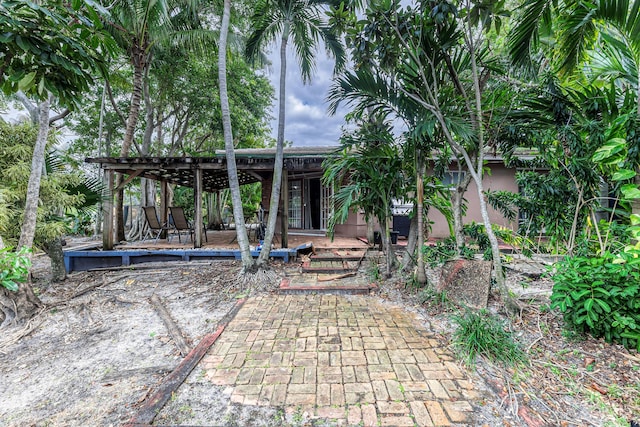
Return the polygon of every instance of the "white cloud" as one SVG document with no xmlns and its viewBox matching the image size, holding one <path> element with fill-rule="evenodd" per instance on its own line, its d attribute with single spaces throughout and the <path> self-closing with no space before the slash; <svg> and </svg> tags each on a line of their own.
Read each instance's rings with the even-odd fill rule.
<svg viewBox="0 0 640 427">
<path fill-rule="evenodd" d="M 338 145 L 341 133 L 341 128 L 344 124 L 344 110 L 340 110 L 335 116 L 330 116 L 327 112 L 328 105 L 325 100 L 329 89 L 333 81 L 333 71 L 334 61 L 326 56 L 323 47 L 318 53 L 316 59 L 316 71 L 312 76 L 309 84 L 303 84 L 299 66 L 293 54 L 289 51 L 287 59 L 286 105 L 285 140 L 292 141 L 294 146 L 315 146 Z M 277 96 L 279 91 L 279 82 L 280 64 L 276 49 L 270 56 L 273 66 L 268 74 Z M 271 123 L 272 135 L 275 140 L 277 133 L 278 98 L 273 105 L 272 115 L 274 118 Z"/>
</svg>

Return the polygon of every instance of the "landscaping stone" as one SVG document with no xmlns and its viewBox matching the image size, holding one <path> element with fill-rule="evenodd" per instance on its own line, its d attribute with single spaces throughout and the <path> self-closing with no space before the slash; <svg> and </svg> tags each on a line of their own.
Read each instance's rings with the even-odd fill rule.
<svg viewBox="0 0 640 427">
<path fill-rule="evenodd" d="M 474 308 L 479 309 L 487 307 L 489 292 L 491 284 L 491 273 L 492 265 L 491 261 L 469 260 L 460 259 L 446 262 L 442 268 L 439 283 L 437 287 L 438 292 L 445 292 L 447 298 L 455 303 L 465 305 Z"/>
</svg>

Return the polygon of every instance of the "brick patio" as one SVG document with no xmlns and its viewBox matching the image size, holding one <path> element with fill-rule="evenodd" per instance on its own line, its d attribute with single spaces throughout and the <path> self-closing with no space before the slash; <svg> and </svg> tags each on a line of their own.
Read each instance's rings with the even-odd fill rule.
<svg viewBox="0 0 640 427">
<path fill-rule="evenodd" d="M 400 307 L 384 304 L 374 296 L 307 295 L 262 296 L 248 299 L 204 358 L 202 365 L 213 384 L 229 387 L 232 402 L 248 405 L 268 405 L 282 407 L 289 413 L 300 411 L 344 425 L 385 426 L 440 426 L 473 424 L 473 404 L 481 397 L 452 356 L 413 314 Z"/>
</svg>

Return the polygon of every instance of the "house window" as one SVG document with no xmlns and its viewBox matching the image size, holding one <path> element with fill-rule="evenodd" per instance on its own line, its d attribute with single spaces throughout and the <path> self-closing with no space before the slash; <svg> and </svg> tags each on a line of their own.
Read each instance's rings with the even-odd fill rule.
<svg viewBox="0 0 640 427">
<path fill-rule="evenodd" d="M 288 190 L 289 194 L 289 207 L 288 211 L 289 221 L 289 228 L 302 228 L 302 180 L 293 180 L 289 182 L 289 186 Z"/>
<path fill-rule="evenodd" d="M 466 171 L 446 171 L 443 176 L 441 180 L 442 184 L 446 186 L 451 190 L 454 190 L 457 185 L 464 179 L 466 175 Z"/>
</svg>

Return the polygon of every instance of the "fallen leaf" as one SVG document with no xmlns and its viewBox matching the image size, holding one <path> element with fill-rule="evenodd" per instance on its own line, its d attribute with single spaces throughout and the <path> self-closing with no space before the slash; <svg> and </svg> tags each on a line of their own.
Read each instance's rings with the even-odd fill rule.
<svg viewBox="0 0 640 427">
<path fill-rule="evenodd" d="M 608 393 L 607 390 L 602 387 L 596 383 L 592 383 L 590 387 L 592 389 L 598 392 L 603 395 L 605 395 Z"/>
</svg>

